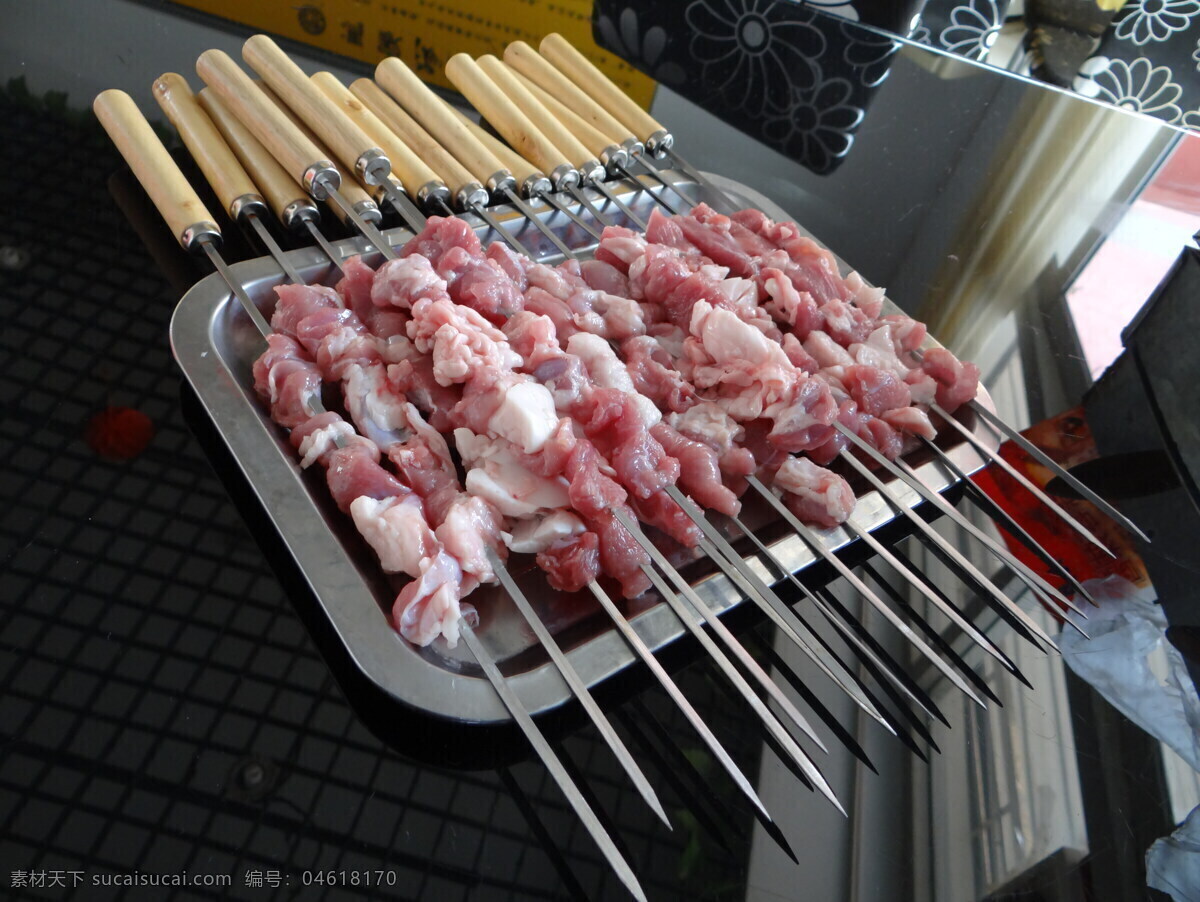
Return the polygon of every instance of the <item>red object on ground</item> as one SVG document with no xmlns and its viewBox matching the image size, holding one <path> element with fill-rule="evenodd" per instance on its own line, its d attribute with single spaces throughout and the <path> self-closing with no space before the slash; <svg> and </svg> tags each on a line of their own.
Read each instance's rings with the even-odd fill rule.
<svg viewBox="0 0 1200 902">
<path fill-rule="evenodd" d="M 153 437 L 154 429 L 151 419 L 140 411 L 126 407 L 109 407 L 93 416 L 85 429 L 85 438 L 89 446 L 103 457 L 128 461 L 142 453 Z"/>
</svg>

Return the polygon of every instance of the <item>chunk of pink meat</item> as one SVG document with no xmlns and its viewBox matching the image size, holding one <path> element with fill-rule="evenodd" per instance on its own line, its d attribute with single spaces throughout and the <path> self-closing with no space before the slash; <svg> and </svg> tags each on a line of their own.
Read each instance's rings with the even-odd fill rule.
<svg viewBox="0 0 1200 902">
<path fill-rule="evenodd" d="M 451 217 L 429 216 L 422 232 L 406 243 L 399 253 L 401 258 L 420 254 L 435 266 L 445 252 L 456 247 L 464 249 L 472 256 L 482 256 L 482 247 L 474 230 L 460 217 Z"/>
<path fill-rule="evenodd" d="M 775 319 L 790 326 L 790 332 L 802 342 L 813 330 L 822 328 L 825 320 L 812 295 L 807 292 L 800 293 L 783 272 L 777 269 L 770 268 L 763 271 L 760 282 L 770 299 L 764 306 Z"/>
<path fill-rule="evenodd" d="M 458 304 L 468 308 L 495 322 L 502 322 L 505 317 L 523 309 L 524 300 L 520 287 L 506 273 L 501 265 L 485 257 L 480 253 L 474 253 L 462 247 L 455 247 L 446 251 L 436 263 L 437 273 L 446 280 L 450 297 Z"/>
<path fill-rule="evenodd" d="M 443 518 L 434 533 L 447 552 L 458 561 L 464 573 L 473 577 L 480 583 L 494 582 L 496 578 L 486 552 L 490 549 L 503 560 L 507 557 L 507 549 L 500 535 L 504 525 L 502 515 L 484 499 L 460 492 L 448 507 Z"/>
<path fill-rule="evenodd" d="M 601 574 L 600 544 L 598 535 L 590 530 L 556 542 L 536 555 L 536 564 L 546 573 L 548 581 L 553 588 L 565 592 L 577 592 Z"/>
<path fill-rule="evenodd" d="M 270 405 L 272 419 L 285 428 L 294 428 L 311 419 L 309 400 L 320 392 L 322 381 L 321 373 L 315 363 L 308 359 L 298 342 L 286 335 L 276 332 L 268 336 L 266 351 L 255 360 L 252 369 L 256 391 L 263 400 Z"/>
<path fill-rule="evenodd" d="M 670 498 L 665 492 L 659 491 L 646 498 L 631 498 L 630 502 L 639 519 L 644 523 L 660 530 L 684 547 L 697 547 L 702 537 L 702 533 L 674 499 Z"/>
<path fill-rule="evenodd" d="M 936 398 L 938 404 L 949 413 L 975 397 L 978 391 L 980 370 L 974 363 L 960 361 L 949 351 L 943 348 L 932 348 L 925 351 L 921 369 L 938 383 Z"/>
<path fill-rule="evenodd" d="M 464 575 L 458 561 L 444 550 L 425 560 L 421 575 L 404 586 L 393 605 L 393 617 L 396 627 L 404 638 L 420 646 L 428 645 L 442 635 L 450 646 L 456 645 L 460 632 L 459 619 L 464 616 L 472 626 L 478 623 L 478 615 L 471 606 L 460 603 L 464 581 Z"/>
<path fill-rule="evenodd" d="M 601 240 L 594 255 L 594 259 L 613 265 L 619 272 L 627 273 L 631 263 L 644 253 L 647 243 L 644 237 L 627 228 L 610 226 L 604 229 Z"/>
<path fill-rule="evenodd" d="M 891 373 L 869 366 L 856 365 L 847 368 L 843 382 L 845 388 L 857 403 L 860 410 L 872 416 L 880 416 L 887 411 L 909 406 L 911 402 L 911 395 L 907 384 Z"/>
<path fill-rule="evenodd" d="M 448 298 L 447 283 L 436 271 L 428 259 L 420 255 L 410 255 L 384 263 L 376 273 L 371 289 L 370 297 L 373 304 L 381 308 L 392 308 L 407 311 L 420 299 L 435 300 Z"/>
<path fill-rule="evenodd" d="M 698 399 L 695 390 L 675 367 L 669 355 L 655 338 L 648 336 L 637 336 L 626 339 L 621 346 L 621 352 L 636 391 L 654 401 L 662 411 L 684 412 L 697 403 Z"/>
<path fill-rule="evenodd" d="M 902 407 L 884 412 L 880 417 L 889 425 L 901 432 L 919 436 L 932 440 L 936 437 L 936 431 L 932 425 L 927 414 L 918 408 L 911 407 Z"/>
<path fill-rule="evenodd" d="M 741 506 L 736 495 L 723 484 L 718 454 L 712 447 L 685 437 L 666 423 L 660 423 L 651 428 L 652 435 L 660 442 L 666 453 L 679 461 L 680 471 L 678 485 L 702 506 L 730 516 L 735 516 L 740 512 Z"/>
<path fill-rule="evenodd" d="M 804 350 L 823 368 L 838 366 L 851 366 L 855 364 L 855 360 L 846 349 L 836 343 L 833 338 L 823 331 L 816 330 L 810 333 L 803 343 Z"/>
<path fill-rule="evenodd" d="M 789 451 L 805 451 L 823 444 L 834 431 L 832 425 L 837 413 L 837 404 L 827 384 L 819 378 L 803 377 L 794 382 L 794 389 L 790 397 L 767 408 L 763 413 L 775 422 L 768 438 L 774 445 Z"/>
<path fill-rule="evenodd" d="M 856 504 L 854 493 L 844 478 L 802 457 L 789 457 L 778 469 L 774 478 L 774 484 L 785 492 L 785 501 L 792 512 L 804 522 L 824 527 L 834 527 L 846 521 Z"/>
<path fill-rule="evenodd" d="M 621 297 L 631 297 L 628 280 L 625 274 L 613 265 L 602 260 L 591 259 L 580 263 L 580 270 L 582 278 L 593 289 Z"/>
</svg>

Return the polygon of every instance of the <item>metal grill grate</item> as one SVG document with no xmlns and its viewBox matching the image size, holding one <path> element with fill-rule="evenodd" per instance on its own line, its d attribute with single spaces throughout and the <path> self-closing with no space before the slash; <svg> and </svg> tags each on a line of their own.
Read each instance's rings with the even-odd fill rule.
<svg viewBox="0 0 1200 902">
<path fill-rule="evenodd" d="M 371 897 L 454 899 L 539 899 L 586 893 L 593 898 L 622 896 L 592 843 L 540 766 L 523 764 L 501 772 L 457 773 L 403 762 L 356 720 L 179 412 L 179 381 L 165 340 L 175 297 L 104 188 L 108 174 L 121 165 L 99 130 L 71 125 L 61 117 L 14 107 L 3 109 L 1 132 L 11 159 L 35 159 L 49 145 L 77 147 L 76 168 L 64 179 L 52 167 L 4 167 L 4 195 L 11 205 L 0 243 L 29 251 L 28 266 L 0 274 L 2 434 L 10 445 L 0 474 L 0 868 L 15 871 L 227 875 L 232 886 L 156 891 L 156 899 L 262 898 L 267 890 L 246 885 L 246 872 L 290 874 L 293 895 L 305 870 L 396 870 L 396 886 L 370 889 Z M 658 827 L 590 729 L 562 743 L 573 765 L 585 776 L 654 898 L 692 895 L 700 881 L 709 887 L 744 883 L 752 818 L 733 798 L 704 800 L 728 817 L 699 830 Z M 631 721 L 645 725 L 645 710 L 699 762 L 690 772 L 647 730 L 643 753 L 678 780 L 663 784 L 664 804 L 679 811 L 705 792 L 703 756 L 680 717 L 653 691 L 627 707 Z M 122 463 L 101 459 L 83 439 L 91 416 L 111 404 L 138 409 L 154 421 L 155 435 L 147 450 Z M 741 709 L 710 687 L 702 665 L 683 672 L 682 687 L 750 774 L 759 751 Z M 10 888 L 14 874 L 0 872 L 8 896 L 35 899 L 71 896 L 70 890 Z M 364 888 L 307 887 L 303 898 L 364 899 Z M 120 898 L 122 888 L 87 888 L 87 899 Z M 722 830 L 730 850 L 712 849 L 713 833 Z"/>
</svg>

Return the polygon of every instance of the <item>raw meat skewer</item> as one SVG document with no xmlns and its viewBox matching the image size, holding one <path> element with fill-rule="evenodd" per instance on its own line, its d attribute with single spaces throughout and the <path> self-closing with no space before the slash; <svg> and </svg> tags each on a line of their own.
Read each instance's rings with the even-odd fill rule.
<svg viewBox="0 0 1200 902">
<path fill-rule="evenodd" d="M 707 189 L 728 212 L 735 212 L 736 205 L 697 170 L 680 157 L 674 149 L 674 139 L 670 132 L 636 104 L 560 35 L 552 34 L 544 37 L 540 48 L 543 55 L 607 110 L 629 130 L 631 135 L 642 140 L 650 154 L 668 156 L 673 163 Z M 1149 543 L 1151 539 L 1126 516 L 1029 441 L 995 413 L 975 399 L 969 399 L 966 406 L 1064 480 L 1112 518 Z M 1073 524 L 1079 533 L 1111 554 L 1110 550 L 1085 529 L 1081 530 Z M 993 460 L 999 458 L 988 449 L 987 456 Z"/>
<path fill-rule="evenodd" d="M 783 273 L 773 269 L 764 269 L 760 275 L 757 268 L 760 264 L 752 260 L 749 255 L 753 251 L 730 245 L 733 241 L 763 244 L 761 239 L 739 223 L 717 215 L 710 209 L 702 206 L 696 209 L 691 217 L 681 217 L 674 221 L 651 218 L 652 229 L 668 241 L 673 241 L 676 248 L 682 246 L 697 251 L 704 250 L 732 264 L 740 264 L 745 271 L 755 275 L 756 280 L 762 277 L 766 282 L 766 289 L 775 301 L 769 307 L 772 315 L 783 325 L 790 327 L 795 323 L 799 326 L 801 317 L 818 317 L 816 321 L 804 323 L 805 330 L 811 330 L 806 342 L 816 337 L 826 338 L 830 352 L 824 352 L 813 346 L 813 353 L 827 353 L 833 356 L 824 362 L 827 366 L 837 362 L 837 354 L 842 355 L 848 363 L 853 363 L 848 353 L 831 342 L 826 335 L 813 327 L 822 315 L 828 320 L 828 312 L 835 304 L 831 300 L 826 308 L 813 307 L 812 314 L 806 314 L 801 302 L 805 301 L 812 306 L 813 301 L 798 295 Z M 728 356 L 731 349 L 729 331 L 741 330 L 742 340 L 748 349 L 754 347 L 755 342 L 762 344 L 764 340 L 751 325 L 730 313 L 724 313 L 723 327 L 718 340 L 723 344 L 723 352 Z M 1030 571 L 1024 570 L 1007 551 L 984 539 L 986 547 L 1022 576 L 1032 582 L 1036 591 L 1069 605 L 1068 600 Z M 838 301 L 840 313 L 834 315 L 846 319 L 848 325 L 853 323 L 852 313 L 869 326 L 869 314 Z M 942 552 L 960 566 L 965 562 L 961 554 L 947 543 L 942 542 Z M 891 470 L 901 479 L 908 479 L 907 474 L 900 471 L 884 457 L 878 456 L 879 464 Z M 972 527 L 952 508 L 947 505 L 944 509 L 954 519 L 970 531 Z M 849 286 L 838 287 L 831 281 L 825 290 L 831 294 L 846 290 Z M 852 435 L 841 422 L 835 421 L 832 425 L 844 435 Z M 694 313 L 691 328 L 693 335 L 702 339 L 705 333 L 697 333 Z M 686 315 L 688 311 L 686 303 L 675 315 Z M 789 364 L 781 359 L 776 363 L 786 371 Z M 906 400 L 909 393 L 905 385 L 899 385 Z M 894 378 L 880 370 L 879 375 L 895 382 Z M 854 369 L 846 370 L 847 375 L 853 375 Z M 996 591 L 991 589 L 992 597 L 997 599 Z M 838 328 L 848 328 L 839 321 Z M 868 367 L 858 367 L 859 370 L 872 370 Z M 810 366 L 818 363 L 815 359 L 810 361 Z M 798 353 L 808 356 L 806 349 Z M 787 293 L 792 295 L 792 300 L 788 302 Z M 867 391 L 865 384 L 858 390 Z M 951 357 L 947 352 L 943 352 L 943 357 Z M 829 272 L 828 278 L 832 279 L 834 274 Z M 737 228 L 744 234 L 739 237 Z M 904 368 L 897 359 L 896 365 Z M 886 379 L 878 384 L 884 386 Z M 855 438 L 861 444 L 861 439 Z M 844 449 L 840 454 L 845 455 Z"/>
<path fill-rule="evenodd" d="M 218 268 L 265 337 L 272 331 L 238 282 L 230 277 L 218 249 L 220 233 L 206 210 L 130 98 L 123 91 L 111 90 L 100 93 L 94 103 L 95 112 L 114 142 L 150 195 L 169 226 L 187 250 L 202 248 L 214 262 L 220 261 Z M 589 831 L 614 871 L 636 899 L 645 902 L 645 896 L 631 868 L 560 761 L 467 622 L 460 623 L 461 634 L 489 680 Z M 318 413 L 320 400 L 312 397 L 312 408 Z"/>
</svg>

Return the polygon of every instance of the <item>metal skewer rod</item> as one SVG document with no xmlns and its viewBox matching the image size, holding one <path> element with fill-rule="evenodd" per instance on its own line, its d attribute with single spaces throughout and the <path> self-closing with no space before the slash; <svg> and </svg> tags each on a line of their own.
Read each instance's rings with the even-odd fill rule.
<svg viewBox="0 0 1200 902">
<path fill-rule="evenodd" d="M 243 47 L 243 55 L 263 79 L 257 82 L 237 77 L 245 74 L 231 59 L 224 58 L 223 75 L 236 79 L 236 90 L 245 92 L 252 83 L 293 126 L 292 136 L 302 133 L 317 150 L 318 158 L 330 165 L 307 182 L 300 175 L 297 180 L 318 200 L 330 200 L 338 216 L 353 226 L 388 259 L 392 248 L 376 227 L 382 223 L 382 213 L 363 185 L 384 193 L 394 180 L 389 159 L 356 125 L 341 122 L 333 105 L 310 83 L 301 70 L 264 35 L 256 35 Z M 261 116 L 267 111 L 265 105 L 252 112 L 248 107 L 235 105 L 228 96 L 221 94 L 236 114 L 261 139 L 276 126 L 270 121 L 254 121 L 255 112 Z M 277 146 L 262 140 L 280 162 L 290 169 L 291 158 L 280 156 Z M 419 230 L 423 219 L 405 222 L 410 231 Z M 201 78 L 207 78 L 201 67 L 209 50 L 196 65 Z M 348 168 L 345 176 L 333 161 L 336 157 Z M 336 171 L 338 178 L 334 185 L 330 170 Z"/>
<path fill-rule="evenodd" d="M 723 201 L 728 202 L 728 198 L 672 150 L 673 138 L 665 128 L 639 107 L 559 35 L 549 35 L 542 42 L 541 52 L 557 67 L 583 88 L 615 118 L 641 137 L 649 151 L 668 154 L 676 164 Z M 1054 508 L 1087 538 L 1112 555 L 1113 553 L 1044 494 L 1031 485 L 1026 486 L 1038 493 L 1040 499 Z M 1148 537 L 1122 515 L 1080 483 L 1078 490 L 1085 491 L 1089 497 L 1148 541 Z M 981 405 L 974 405 L 993 426 L 1003 422 Z M 1034 449 L 1038 457 L 1062 475 L 1065 471 L 1041 452 Z M 1004 433 L 1014 438 L 1019 434 L 1005 424 Z M 514 57 L 522 56 L 529 57 L 518 49 Z M 1032 446 L 1021 438 L 1022 447 Z M 1030 574 L 1022 572 L 1022 577 L 1027 578 Z M 1072 477 L 1072 485 L 1079 482 Z"/>
<path fill-rule="evenodd" d="M 835 555 L 826 548 L 819 538 L 806 526 L 753 474 L 746 479 L 787 521 L 804 541 L 827 562 L 895 628 L 926 658 L 969 698 L 981 707 L 986 708 L 986 704 L 979 698 L 958 673 L 948 664 L 922 639 Z"/>
<path fill-rule="evenodd" d="M 587 829 L 620 880 L 636 899 L 646 902 L 646 898 L 631 868 L 551 747 L 524 707 L 520 699 L 507 683 L 495 663 L 472 628 L 464 622 L 460 624 L 461 635 L 500 698 L 566 797 L 570 805 Z"/>
<path fill-rule="evenodd" d="M 1008 567 L 1037 594 L 1047 596 L 1082 614 L 1073 603 L 1017 559 L 997 542 L 968 520 L 937 492 L 929 488 L 904 460 L 891 461 L 859 436 L 840 423 L 835 423 L 835 427 L 859 449 L 886 471 L 897 477 L 974 538 L 999 560 Z M 841 453 L 846 460 L 852 457 L 847 450 Z"/>
<path fill-rule="evenodd" d="M 523 139 L 538 157 L 534 161 L 544 168 L 555 172 L 572 168 L 572 161 L 558 149 L 558 140 L 569 145 L 577 156 L 587 158 L 589 153 L 537 100 L 496 57 L 484 57 L 478 62 L 463 54 L 457 54 L 447 63 L 446 70 L 448 76 L 470 101 L 513 143 Z M 801 716 L 797 722 L 806 732 L 811 730 Z M 584 166 L 601 168 L 597 162 L 585 159 Z M 721 567 L 724 559 L 719 553 L 713 560 Z M 734 579 L 726 562 L 722 568 Z"/>
<path fill-rule="evenodd" d="M 1074 489 L 1116 521 L 1148 543 L 1153 540 L 1132 521 L 1102 497 L 1031 442 L 984 405 L 972 399 L 969 405 L 975 413 L 983 418 L 990 427 L 1007 437 L 1062 479 Z"/>
<path fill-rule="evenodd" d="M 787 578 L 829 623 L 848 645 L 852 646 L 859 659 L 869 663 L 877 672 L 930 717 L 946 722 L 945 718 L 929 696 L 897 667 L 890 666 L 853 628 L 860 626 L 841 608 L 833 607 L 813 591 L 776 557 L 765 544 L 738 518 L 731 518 L 740 531 L 758 548 L 759 552 L 781 578 Z M 872 702 L 872 707 L 881 713 L 881 725 L 893 735 L 898 735 L 894 724 L 879 707 Z M 812 633 L 819 643 L 828 648 L 827 644 L 818 634 Z M 866 695 L 867 691 L 855 676 L 856 682 Z"/>
<path fill-rule="evenodd" d="M 1020 580 L 1037 595 L 1049 602 L 1059 603 L 1086 619 L 1087 615 L 1063 594 L 1045 581 L 1042 577 L 1013 555 L 995 539 L 984 532 L 960 514 L 943 498 L 926 485 L 907 462 L 898 459 L 895 464 L 905 481 L 924 496 L 927 489 L 932 495 L 929 499 L 942 513 L 956 512 L 952 519 L 974 537 L 1015 573 Z"/>
<path fill-rule="evenodd" d="M 901 609 L 907 612 L 933 645 L 939 649 L 979 691 L 991 701 L 1002 707 L 1003 703 L 999 697 L 979 674 L 975 672 L 955 650 L 946 639 L 915 611 L 901 593 L 868 562 L 863 562 L 860 566 L 864 573 Z"/>
<path fill-rule="evenodd" d="M 507 49 L 504 61 L 499 63 L 519 81 L 547 110 L 561 124 L 597 159 L 602 163 L 607 174 L 615 176 L 623 172 L 636 190 L 643 192 L 674 215 L 678 212 L 667 201 L 648 189 L 645 184 L 631 174 L 626 167 L 630 160 L 629 150 L 617 140 L 612 140 L 598 129 L 511 63 Z M 623 213 L 628 209 L 622 206 Z"/>
<path fill-rule="evenodd" d="M 595 580 L 588 582 L 588 588 L 611 619 L 626 641 L 651 672 L 738 787 L 759 812 L 770 819 L 769 813 L 750 782 L 708 726 L 654 656 L 640 636 L 600 585 Z"/>
<path fill-rule="evenodd" d="M 1015 665 L 1008 656 L 955 608 L 945 603 L 941 597 L 922 579 L 902 562 L 867 530 L 860 527 L 851 519 L 842 524 L 851 536 L 861 540 L 886 562 L 925 598 L 957 626 L 977 645 L 1010 671 L 1015 670 Z"/>
<path fill-rule="evenodd" d="M 1089 530 L 1041 489 L 1016 469 L 998 453 L 989 448 L 956 419 L 937 404 L 932 402 L 931 409 L 966 440 L 989 461 L 993 462 L 1050 508 L 1080 535 L 1114 559 L 1117 555 Z"/>
<path fill-rule="evenodd" d="M 211 48 L 200 55 L 196 65 L 197 73 L 229 109 L 272 155 L 292 178 L 303 187 L 315 201 L 332 200 L 340 214 L 345 217 L 386 257 L 395 257 L 388 242 L 367 219 L 368 215 L 378 216 L 378 208 L 363 191 L 363 200 L 356 203 L 347 199 L 339 189 L 343 186 L 341 173 L 312 137 L 305 132 L 267 87 L 255 84 L 226 53 Z M 348 190 L 358 187 L 351 179 L 345 183 Z"/>
<path fill-rule="evenodd" d="M 652 566 L 643 565 L 643 570 L 663 599 L 672 609 L 686 629 L 692 634 L 756 713 L 767 728 L 814 785 L 844 814 L 844 810 L 816 766 L 727 657 L 697 622 L 697 614 L 707 622 L 752 673 L 762 673 L 761 669 L 687 583 L 644 535 L 639 527 L 618 509 L 614 509 L 614 515 L 658 565 L 667 573 L 683 596 L 687 598 L 695 613 L 690 612 L 679 597 Z M 763 679 L 769 683 L 770 679 L 763 674 Z"/>
<path fill-rule="evenodd" d="M 249 204 L 243 198 L 258 196 L 252 192 L 254 186 L 220 136 L 199 107 L 183 79 L 178 76 L 163 76 L 155 85 L 156 96 L 187 141 L 194 154 L 205 162 L 205 171 L 214 182 L 214 187 L 225 196 L 235 195 L 230 207 L 241 201 L 242 210 Z M 670 823 L 652 787 L 570 663 L 494 552 L 488 549 L 488 559 L 497 577 L 550 655 L 572 692 L 578 699 L 640 793 L 657 816 L 670 828 Z M 284 268 L 294 282 L 302 281 L 293 268 Z M 258 205 L 265 210 L 265 204 L 258 198 Z"/>
<path fill-rule="evenodd" d="M 394 187 L 397 182 L 392 174 L 392 162 L 385 150 L 358 123 L 351 119 L 322 91 L 303 72 L 267 35 L 259 34 L 250 37 L 243 45 L 243 59 L 301 121 L 318 135 L 344 165 L 368 186 L 382 190 L 406 224 L 415 234 L 424 227 L 424 217 Z"/>
<path fill-rule="evenodd" d="M 968 574 L 972 581 L 997 603 L 1021 623 L 1033 643 L 1040 648 L 1039 641 L 1057 650 L 1054 640 L 1011 599 L 997 587 L 967 559 L 936 533 L 926 521 L 908 507 L 895 501 L 887 491 L 883 482 L 853 455 L 846 454 L 842 457 L 874 487 L 878 490 L 889 503 L 904 516 L 959 569 Z"/>
<path fill-rule="evenodd" d="M 505 172 L 510 173 L 519 185 L 520 195 L 526 199 L 538 198 L 552 209 L 568 217 L 598 241 L 602 234 L 565 204 L 560 204 L 552 192 L 553 186 L 549 178 L 535 166 L 472 120 L 462 111 L 443 100 L 444 106 L 470 133 L 482 145 L 499 161 Z"/>
<path fill-rule="evenodd" d="M 999 522 L 1002 527 L 1028 548 L 1057 573 L 1073 585 L 1076 590 L 1094 606 L 1098 606 L 1096 600 L 1077 578 L 1038 542 L 1006 511 L 973 482 L 961 468 L 940 448 L 934 443 L 928 440 L 923 440 L 926 447 L 938 457 L 940 463 L 948 469 L 964 486 L 966 496 L 989 517 Z"/>
<path fill-rule="evenodd" d="M 744 595 L 759 607 L 785 636 L 854 701 L 863 711 L 876 720 L 882 722 L 882 715 L 860 691 L 849 668 L 827 649 L 819 651 L 809 639 L 801 637 L 800 630 L 812 635 L 807 626 L 754 572 L 713 525 L 707 520 L 696 506 L 674 485 L 666 489 L 668 494 L 705 535 L 707 541 L 700 546 L 716 562 L 723 556 L 733 566 L 739 578 L 737 582 Z"/>
<path fill-rule="evenodd" d="M 467 54 L 458 53 L 446 63 L 446 75 L 479 112 L 504 138 L 515 151 L 547 173 L 556 190 L 568 192 L 604 226 L 612 225 L 579 189 L 580 173 L 542 129 L 543 125 L 557 133 L 563 130 L 531 96 L 528 107 L 521 109 L 478 63 Z"/>
<path fill-rule="evenodd" d="M 671 828 L 670 822 L 650 783 L 574 668 L 496 553 L 489 546 L 486 550 L 487 558 L 499 581 L 556 665 L 571 691 L 583 707 L 605 742 L 609 746 L 647 804 L 667 827 Z"/>
</svg>

